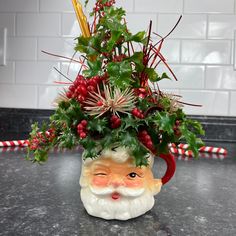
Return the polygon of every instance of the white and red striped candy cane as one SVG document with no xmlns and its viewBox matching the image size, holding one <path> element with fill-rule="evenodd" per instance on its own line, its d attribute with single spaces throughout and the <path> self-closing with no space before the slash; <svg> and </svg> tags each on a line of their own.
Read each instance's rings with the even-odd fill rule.
<svg viewBox="0 0 236 236">
<path fill-rule="evenodd" d="M 200 148 L 199 147 L 199 152 L 202 152 L 213 153 L 226 155 L 227 154 L 227 150 L 223 148 L 219 147 L 204 146 Z M 185 149 L 186 149 L 190 146 L 186 144 L 180 144 L 179 143 L 178 148 Z"/>
<path fill-rule="evenodd" d="M 178 148 L 171 146 L 170 145 L 169 149 L 172 154 L 180 155 L 184 155 L 189 157 L 193 157 L 193 153 L 192 151 L 179 148 Z"/>
<path fill-rule="evenodd" d="M 11 141 L 0 141 L 0 148 L 3 147 L 8 147 L 23 146 L 28 146 L 29 141 L 27 140 L 13 140 Z"/>
</svg>

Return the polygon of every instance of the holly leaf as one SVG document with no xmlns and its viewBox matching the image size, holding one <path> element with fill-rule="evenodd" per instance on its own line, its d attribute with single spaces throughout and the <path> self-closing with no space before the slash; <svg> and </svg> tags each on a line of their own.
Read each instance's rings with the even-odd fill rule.
<svg viewBox="0 0 236 236">
<path fill-rule="evenodd" d="M 149 154 L 148 150 L 141 145 L 140 144 L 138 145 L 133 148 L 132 149 L 132 155 L 134 156 L 135 160 L 136 167 L 137 166 L 147 166 L 148 164 L 148 152 Z"/>
<path fill-rule="evenodd" d="M 132 41 L 135 42 L 139 42 L 144 43 L 144 41 L 146 33 L 145 31 L 141 31 L 133 35 L 132 34 L 130 35 L 126 35 L 128 36 L 124 39 L 128 42 Z"/>
<path fill-rule="evenodd" d="M 93 56 L 98 55 L 98 54 L 100 50 L 100 42 L 98 38 L 96 37 L 88 37 L 88 38 L 81 36 L 82 37 L 78 37 L 77 40 L 78 41 L 76 46 L 75 47 L 75 51 L 80 51 L 78 52 L 85 53 L 89 58 L 89 56 Z"/>
<path fill-rule="evenodd" d="M 127 61 L 135 63 L 135 69 L 138 73 L 139 72 L 143 71 L 144 67 L 143 62 L 143 56 L 144 56 L 143 52 L 136 52 L 130 57 L 128 57 L 123 60 L 126 61 Z"/>
<path fill-rule="evenodd" d="M 98 75 L 102 73 L 101 70 L 102 65 L 102 61 L 99 59 L 94 60 L 96 61 L 89 61 L 88 59 L 87 63 L 89 68 L 88 70 L 84 70 L 83 73 L 85 77 L 90 77 Z"/>
<path fill-rule="evenodd" d="M 121 62 L 112 62 L 108 63 L 107 67 L 107 71 L 110 77 L 110 81 L 113 86 L 116 86 L 122 89 L 124 89 L 130 86 L 131 82 L 132 82 L 131 77 L 132 72 L 132 68 L 129 62 L 127 61 L 123 61 Z"/>
<path fill-rule="evenodd" d="M 158 75 L 154 68 L 147 68 L 146 67 L 145 72 L 148 76 L 150 81 L 152 82 L 156 82 L 160 81 L 164 79 L 170 79 L 170 78 L 165 72 L 160 76 Z"/>
<path fill-rule="evenodd" d="M 102 118 L 97 118 L 99 119 L 91 119 L 88 123 L 88 130 L 98 132 L 102 134 L 106 131 L 108 124 L 108 122 L 106 118 L 100 119 Z"/>
<path fill-rule="evenodd" d="M 122 34 L 122 32 L 120 31 L 112 31 L 111 33 L 111 37 L 109 41 L 107 43 L 107 51 L 111 51 L 112 50 L 114 46 L 117 42 Z"/>
<path fill-rule="evenodd" d="M 138 145 L 139 145 L 139 143 L 137 139 L 135 137 L 136 131 L 134 135 L 134 132 L 123 132 L 122 134 L 121 132 L 120 138 L 121 142 L 120 140 L 122 146 L 128 147 L 132 149 L 132 147 L 134 147 Z"/>
<path fill-rule="evenodd" d="M 189 130 L 187 126 L 188 126 L 188 120 L 186 124 L 186 122 L 182 122 L 181 126 L 179 128 L 181 132 L 182 136 L 180 137 L 183 139 L 188 143 L 189 147 L 189 149 L 193 151 L 195 157 L 199 156 L 198 155 L 198 151 L 199 147 L 203 146 L 204 144 L 201 139 L 197 138 L 195 134 L 191 131 Z"/>
<path fill-rule="evenodd" d="M 175 125 L 176 116 L 175 114 L 171 114 L 171 115 L 166 112 L 162 111 L 164 112 L 157 112 L 155 115 L 154 121 L 157 126 L 158 126 L 160 131 L 162 131 L 166 132 L 170 135 L 174 133 L 173 129 L 174 123 Z"/>
</svg>

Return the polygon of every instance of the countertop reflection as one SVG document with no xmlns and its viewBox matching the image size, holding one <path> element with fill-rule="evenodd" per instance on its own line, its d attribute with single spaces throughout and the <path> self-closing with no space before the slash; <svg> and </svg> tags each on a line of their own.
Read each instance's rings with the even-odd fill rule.
<svg viewBox="0 0 236 236">
<path fill-rule="evenodd" d="M 79 183 L 81 160 L 81 150 L 61 152 L 52 152 L 47 163 L 40 165 L 24 160 L 25 150 L 0 151 L 0 235 L 71 235 L 110 235 L 133 235 L 156 235 L 160 236 L 171 235 L 204 235 L 213 236 L 236 235 L 236 143 L 214 143 L 210 145 L 226 147 L 229 152 L 228 156 L 203 155 L 197 160 L 176 157 L 177 171 L 174 177 L 162 190 L 156 197 L 156 202 L 153 209 L 141 217 L 123 222 L 119 221 L 107 221 L 89 216 L 83 208 L 80 198 L 80 188 Z M 156 177 L 161 177 L 166 169 L 163 161 L 157 158 L 154 165 L 154 173 Z"/>
</svg>

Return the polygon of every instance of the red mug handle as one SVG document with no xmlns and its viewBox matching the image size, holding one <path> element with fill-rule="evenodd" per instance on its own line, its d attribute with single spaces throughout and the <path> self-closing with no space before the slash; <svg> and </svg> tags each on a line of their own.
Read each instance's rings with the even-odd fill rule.
<svg viewBox="0 0 236 236">
<path fill-rule="evenodd" d="M 168 153 L 169 154 L 159 154 L 159 157 L 163 159 L 166 163 L 167 164 L 167 168 L 165 173 L 163 177 L 161 179 L 163 185 L 167 183 L 173 176 L 175 172 L 176 168 L 176 164 L 174 156 L 172 154 Z"/>
</svg>

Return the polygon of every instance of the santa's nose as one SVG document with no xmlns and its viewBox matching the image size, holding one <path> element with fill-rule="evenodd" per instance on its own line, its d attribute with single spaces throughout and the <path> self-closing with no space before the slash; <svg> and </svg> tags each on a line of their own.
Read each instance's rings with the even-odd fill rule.
<svg viewBox="0 0 236 236">
<path fill-rule="evenodd" d="M 121 186 L 124 186 L 124 181 L 118 176 L 116 176 L 112 178 L 111 179 L 109 183 L 109 184 L 115 188 L 117 188 Z"/>
</svg>

